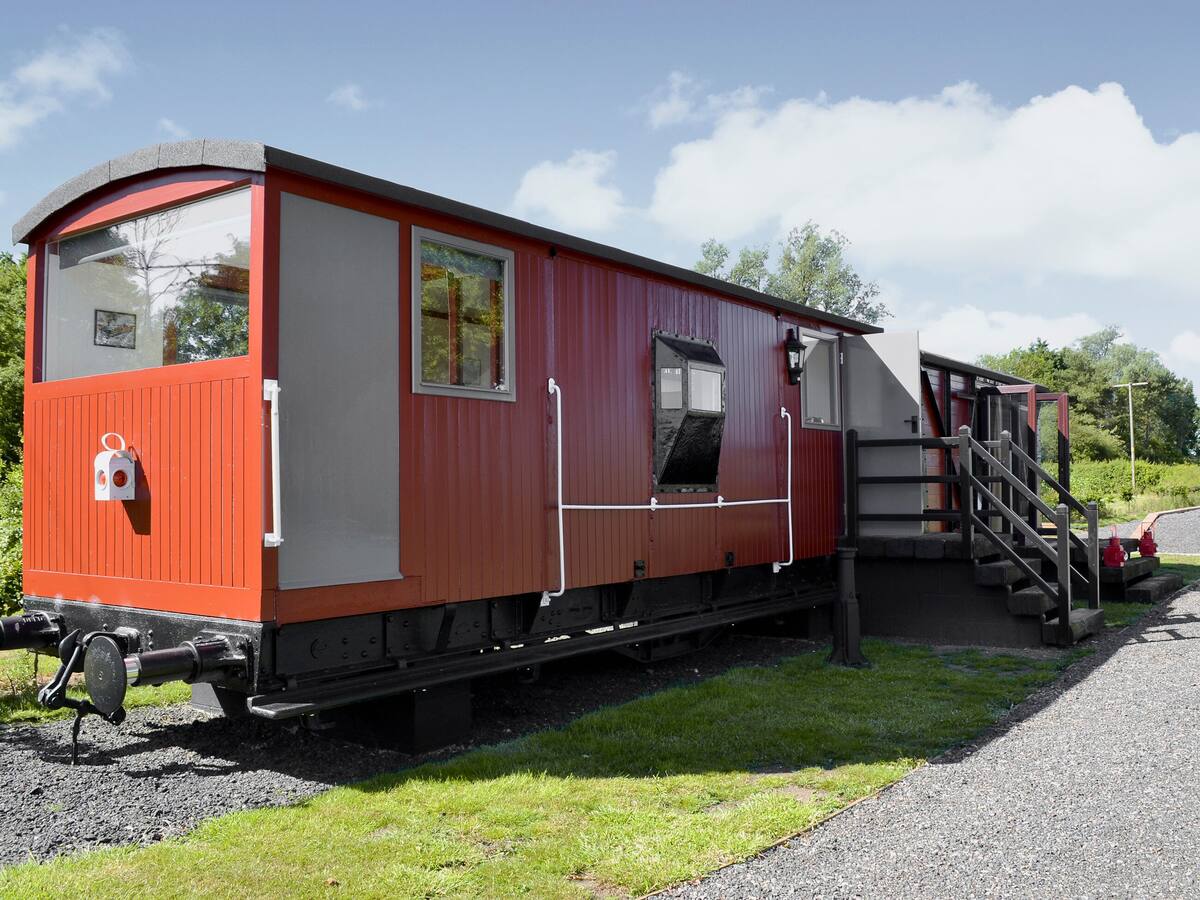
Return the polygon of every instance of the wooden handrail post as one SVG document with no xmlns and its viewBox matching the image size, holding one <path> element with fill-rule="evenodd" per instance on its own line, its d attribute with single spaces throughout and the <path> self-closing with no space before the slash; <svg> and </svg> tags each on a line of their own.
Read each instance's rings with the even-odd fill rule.
<svg viewBox="0 0 1200 900">
<path fill-rule="evenodd" d="M 1012 473 L 1012 452 L 1011 433 L 1005 429 L 1000 435 L 998 451 L 999 464 L 1008 472 Z M 1003 504 L 1010 509 L 1012 508 L 1013 496 L 1013 489 L 1006 479 L 1001 484 L 1001 499 Z M 1002 532 L 1011 534 L 1013 529 L 1007 518 L 1001 517 Z"/>
<path fill-rule="evenodd" d="M 959 466 L 961 533 L 963 552 L 963 559 L 974 560 L 973 548 L 974 524 L 973 526 L 974 500 L 973 473 L 973 450 L 971 444 L 971 430 L 969 426 L 961 426 L 959 430 Z"/>
<path fill-rule="evenodd" d="M 858 431 L 852 428 L 845 432 L 845 462 L 846 530 L 848 542 L 851 546 L 857 546 L 859 534 L 859 460 Z"/>
<path fill-rule="evenodd" d="M 1092 501 L 1087 504 L 1086 516 L 1088 531 L 1087 543 L 1088 551 L 1088 558 L 1087 562 L 1089 573 L 1088 604 L 1089 609 L 1100 609 L 1100 599 L 1099 595 L 1100 587 L 1098 509 L 1096 501 Z"/>
<path fill-rule="evenodd" d="M 1070 532 L 1070 519 L 1069 510 L 1066 504 L 1059 503 L 1056 508 L 1056 524 L 1058 601 L 1058 639 L 1061 646 L 1069 646 L 1072 642 L 1072 637 L 1070 617 L 1072 604 L 1071 599 Z"/>
</svg>

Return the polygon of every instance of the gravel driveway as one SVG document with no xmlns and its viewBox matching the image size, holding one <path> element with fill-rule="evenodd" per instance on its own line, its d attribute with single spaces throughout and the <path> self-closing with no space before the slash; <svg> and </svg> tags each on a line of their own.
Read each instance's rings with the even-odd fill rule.
<svg viewBox="0 0 1200 900">
<path fill-rule="evenodd" d="M 1153 533 L 1160 552 L 1165 553 L 1195 554 L 1200 553 L 1200 509 L 1191 509 L 1178 512 L 1164 513 L 1158 517 L 1153 528 Z"/>
<path fill-rule="evenodd" d="M 872 800 L 861 803 L 809 833 L 745 863 L 729 867 L 700 883 L 672 891 L 671 896 L 696 898 L 805 897 L 931 897 L 1198 896 L 1200 886 L 1200 591 L 1192 590 L 1177 596 L 1138 625 L 1107 638 L 1095 656 L 1071 669 L 1065 680 L 1037 694 L 981 740 L 935 761 Z"/>
</svg>

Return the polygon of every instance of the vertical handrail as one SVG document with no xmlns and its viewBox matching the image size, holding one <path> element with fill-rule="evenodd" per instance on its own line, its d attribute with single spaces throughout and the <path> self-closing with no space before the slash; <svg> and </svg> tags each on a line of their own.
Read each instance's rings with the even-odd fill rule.
<svg viewBox="0 0 1200 900">
<path fill-rule="evenodd" d="M 1090 501 L 1087 505 L 1087 511 L 1086 515 L 1088 530 L 1088 560 L 1089 578 L 1088 603 L 1089 609 L 1100 609 L 1100 577 L 1099 554 L 1098 507 L 1096 501 Z"/>
<path fill-rule="evenodd" d="M 859 485 L 858 464 L 859 460 L 858 433 L 857 429 L 850 428 L 845 433 L 845 446 L 846 461 L 845 465 L 846 479 L 846 529 L 849 542 L 852 546 L 857 546 L 859 535 Z"/>
<path fill-rule="evenodd" d="M 961 426 L 959 430 L 959 466 L 961 534 L 963 558 L 969 560 L 974 558 L 973 550 L 974 522 L 973 450 L 971 444 L 971 430 L 969 426 Z"/>
<path fill-rule="evenodd" d="M 1060 502 L 1056 508 L 1055 522 L 1057 551 L 1058 611 L 1057 638 L 1062 647 L 1072 644 L 1072 636 L 1070 616 L 1072 604 L 1071 600 L 1070 529 L 1070 514 L 1067 505 Z"/>
<path fill-rule="evenodd" d="M 794 561 L 794 540 L 792 506 L 792 419 L 786 408 L 781 406 L 780 415 L 787 425 L 786 455 L 786 507 L 788 542 L 788 557 L 786 562 L 774 562 L 771 569 L 776 575 L 785 567 L 791 566 Z"/>
<path fill-rule="evenodd" d="M 277 548 L 283 543 L 281 515 L 281 470 L 279 414 L 279 399 L 281 391 L 278 381 L 271 379 L 263 379 L 263 399 L 270 403 L 269 422 L 271 455 L 272 531 L 264 533 L 263 540 L 264 547 Z"/>
<path fill-rule="evenodd" d="M 558 566 L 559 570 L 558 587 L 554 592 L 544 591 L 542 595 L 542 605 L 549 605 L 550 599 L 562 596 L 565 591 L 565 554 L 562 455 L 562 413 L 561 390 L 552 376 L 548 381 L 548 394 L 555 398 L 555 422 L 556 436 L 555 441 L 556 463 L 555 467 L 558 552 Z"/>
</svg>

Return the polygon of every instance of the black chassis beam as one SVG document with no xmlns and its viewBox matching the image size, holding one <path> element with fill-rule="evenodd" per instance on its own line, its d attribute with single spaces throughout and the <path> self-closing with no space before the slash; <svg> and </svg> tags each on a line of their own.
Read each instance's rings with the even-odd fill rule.
<svg viewBox="0 0 1200 900">
<path fill-rule="evenodd" d="M 253 684 L 227 685 L 250 693 L 261 680 L 268 680 L 273 672 L 273 647 L 269 637 L 274 624 L 199 616 L 88 602 L 57 599 L 26 595 L 22 603 L 26 612 L 39 612 L 61 617 L 63 621 L 63 634 L 79 628 L 84 635 L 94 631 L 110 632 L 119 628 L 137 630 L 141 641 L 138 651 L 173 648 L 184 642 L 207 636 L 225 636 L 247 640 L 256 668 Z"/>
<path fill-rule="evenodd" d="M 793 612 L 833 603 L 836 598 L 836 586 L 803 591 L 788 591 L 772 598 L 760 598 L 706 612 L 685 614 L 661 621 L 625 623 L 570 634 L 536 637 L 525 643 L 515 643 L 462 654 L 446 654 L 406 664 L 397 660 L 392 668 L 352 675 L 247 698 L 247 709 L 255 715 L 275 720 L 297 717 L 356 703 L 475 677 L 490 675 L 600 650 L 622 647 L 746 620 Z"/>
</svg>

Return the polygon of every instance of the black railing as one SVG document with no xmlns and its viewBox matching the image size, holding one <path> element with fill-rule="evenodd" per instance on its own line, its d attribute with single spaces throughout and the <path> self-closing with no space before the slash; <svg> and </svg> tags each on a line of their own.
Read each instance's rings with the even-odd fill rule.
<svg viewBox="0 0 1200 900">
<path fill-rule="evenodd" d="M 1054 602 L 1058 615 L 1058 642 L 1070 644 L 1073 580 L 1085 585 L 1088 608 L 1099 608 L 1099 556 L 1098 515 L 1096 503 L 1083 504 L 1011 439 L 1006 430 L 997 441 L 979 442 L 972 437 L 970 427 L 963 426 L 955 438 L 894 438 L 861 440 L 854 429 L 846 431 L 847 533 L 852 542 L 857 540 L 862 522 L 945 522 L 957 527 L 961 537 L 964 559 L 974 559 L 975 534 L 982 536 Z M 957 450 L 957 473 L 950 475 L 935 473 L 860 476 L 859 456 L 863 448 L 916 447 L 923 449 Z M 957 485 L 958 509 L 930 509 L 922 507 L 922 512 L 861 512 L 861 489 L 864 485 L 927 484 Z M 1055 565 L 1055 584 L 1051 583 L 1013 546 L 1014 539 Z M 1081 514 L 1087 523 L 1086 540 L 1071 531 L 1071 511 Z M 1054 543 L 1049 542 L 1036 525 L 1039 514 L 1054 523 Z M 1044 501 L 1038 492 L 1044 483 L 1060 500 L 1054 508 Z M 1072 561 L 1072 547 L 1080 549 L 1087 564 L 1082 572 Z M 1024 504 L 1028 516 L 1017 508 Z"/>
</svg>

